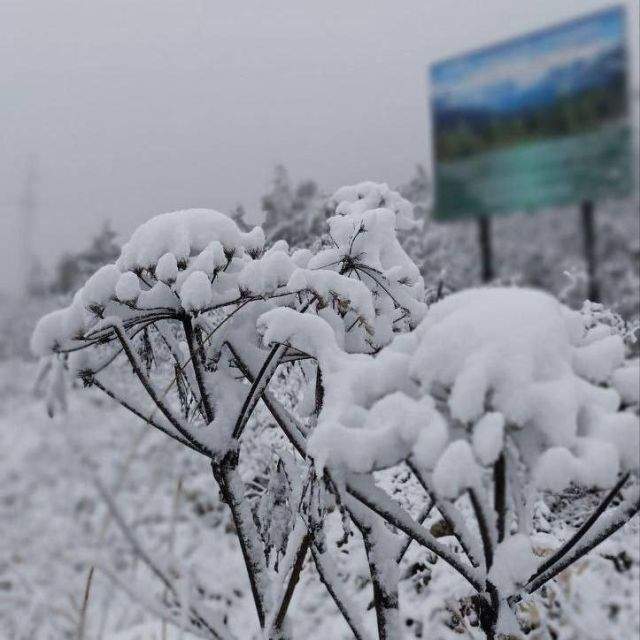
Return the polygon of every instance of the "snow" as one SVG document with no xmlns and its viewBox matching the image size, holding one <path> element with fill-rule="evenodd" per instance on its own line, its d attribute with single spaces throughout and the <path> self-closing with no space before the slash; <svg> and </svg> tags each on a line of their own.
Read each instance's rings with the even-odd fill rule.
<svg viewBox="0 0 640 640">
<path fill-rule="evenodd" d="M 301 314 L 287 308 L 277 308 L 263 314 L 259 321 L 265 344 L 287 342 L 317 358 L 323 371 L 324 401 L 318 424 L 307 448 L 320 469 L 330 460 L 333 465 L 344 465 L 352 470 L 361 472 L 396 464 L 414 451 L 423 465 L 431 467 L 447 441 L 446 427 L 431 398 L 413 399 L 408 395 L 416 388 L 407 375 L 406 357 L 387 349 L 376 358 L 360 354 L 347 354 L 340 348 L 330 324 L 320 317 L 309 313 Z"/>
<path fill-rule="evenodd" d="M 587 380 L 596 383 L 607 382 L 613 371 L 623 364 L 625 353 L 624 343 L 620 335 L 609 335 L 595 340 L 584 346 L 576 348 L 573 365 L 576 372 Z"/>
<path fill-rule="evenodd" d="M 122 274 L 118 280 L 115 289 L 116 297 L 123 302 L 135 302 L 140 293 L 140 285 L 138 277 L 132 272 L 129 271 Z"/>
<path fill-rule="evenodd" d="M 420 468 L 424 470 L 432 470 L 436 464 L 447 444 L 449 436 L 446 422 L 442 416 L 436 411 L 431 410 L 429 423 L 427 425 L 423 419 L 420 430 L 411 452 L 411 456 L 414 463 Z"/>
<path fill-rule="evenodd" d="M 570 372 L 571 345 L 561 307 L 551 296 L 534 290 L 511 288 L 488 288 L 464 291 L 450 296 L 433 306 L 418 330 L 421 339 L 418 352 L 413 359 L 412 372 L 427 389 L 435 381 L 453 388 L 449 402 L 453 417 L 465 421 L 475 420 L 484 413 L 486 393 L 493 387 L 496 406 L 507 404 L 511 391 L 535 381 L 561 377 Z"/>
<path fill-rule="evenodd" d="M 136 305 L 140 309 L 146 309 L 163 308 L 174 309 L 178 306 L 176 297 L 168 285 L 163 282 L 158 282 L 149 289 L 141 291 L 138 297 Z"/>
<path fill-rule="evenodd" d="M 103 266 L 87 282 L 80 292 L 80 303 L 64 317 L 49 321 L 34 340 L 34 348 L 40 356 L 54 349 L 72 347 L 72 340 L 105 315 L 130 318 L 130 311 L 113 305 L 116 299 L 138 309 L 176 309 L 179 301 L 186 312 L 198 312 L 209 306 L 223 307 L 244 295 L 263 297 L 308 291 L 317 297 L 315 309 L 329 319 L 339 342 L 348 352 L 370 352 L 390 342 L 396 333 L 415 326 L 426 312 L 423 281 L 416 267 L 400 246 L 395 235 L 396 226 L 406 219 L 411 206 L 387 186 L 371 184 L 362 187 L 361 192 L 372 193 L 349 210 L 346 204 L 328 222 L 336 246 L 314 255 L 308 250 L 295 250 L 292 255 L 286 242 L 278 241 L 262 255 L 264 240 L 262 231 L 258 226 L 248 233 L 241 232 L 233 220 L 215 211 L 197 209 L 173 212 L 156 216 L 135 230 L 115 264 Z M 357 268 L 341 269 L 342 260 L 358 260 Z M 390 207 L 367 208 L 366 203 L 387 202 Z M 209 280 L 209 287 L 205 286 L 205 275 Z"/>
<path fill-rule="evenodd" d="M 224 246 L 216 240 L 214 240 L 198 254 L 191 264 L 191 268 L 205 272 L 211 278 L 217 271 L 225 266 L 227 262 Z"/>
<path fill-rule="evenodd" d="M 238 286 L 252 295 L 263 295 L 275 292 L 278 288 L 286 286 L 289 279 L 296 267 L 287 252 L 271 249 L 260 258 L 249 263 L 243 270 L 238 279 Z"/>
<path fill-rule="evenodd" d="M 199 312 L 210 304 L 212 298 L 211 283 L 205 273 L 201 271 L 193 271 L 184 282 L 180 290 L 180 298 L 182 306 L 186 312 Z"/>
<path fill-rule="evenodd" d="M 373 325 L 375 313 L 369 289 L 360 281 L 345 277 L 332 271 L 316 271 L 304 269 L 297 269 L 291 276 L 287 284 L 288 290 L 295 291 L 308 289 L 315 293 L 322 301 L 322 306 L 326 305 L 332 298 L 337 298 L 339 308 L 341 304 L 346 307 L 347 303 L 369 325 Z"/>
<path fill-rule="evenodd" d="M 524 534 L 520 533 L 508 537 L 502 542 L 497 545 L 494 555 L 494 562 L 487 578 L 503 593 L 514 593 L 519 586 L 523 585 L 534 572 L 540 562 L 534 553 L 530 538 Z"/>
<path fill-rule="evenodd" d="M 533 290 L 512 288 L 496 289 L 487 288 L 454 294 L 434 306 L 416 332 L 421 338 L 416 354 L 412 357 L 411 371 L 425 389 L 431 389 L 436 384 L 451 388 L 448 404 L 453 417 L 462 421 L 471 421 L 483 416 L 488 408 L 502 413 L 507 422 L 520 429 L 533 429 L 538 440 L 536 447 L 554 446 L 565 447 L 566 453 L 551 455 L 570 456 L 567 448 L 578 447 L 579 423 L 584 413 L 598 408 L 613 420 L 621 420 L 617 411 L 619 399 L 615 391 L 594 386 L 589 380 L 605 380 L 620 363 L 620 341 L 614 336 L 604 336 L 583 347 L 580 318 L 547 294 Z M 535 455 L 535 451 L 516 432 L 514 436 L 527 450 L 527 456 Z M 566 468 L 561 474 L 564 482 L 576 476 Z M 589 481 L 589 469 L 582 464 L 581 478 Z M 560 477 L 545 480 L 558 488 Z M 594 469 L 593 481 L 597 484 L 602 479 Z M 600 440 L 608 438 L 600 434 Z"/>
<path fill-rule="evenodd" d="M 456 293 L 431 307 L 424 321 L 413 332 L 397 337 L 376 356 L 344 353 L 330 320 L 281 308 L 267 313 L 259 319 L 266 341 L 287 342 L 317 358 L 322 369 L 326 400 L 308 448 L 320 466 L 333 465 L 360 472 L 393 464 L 410 455 L 426 469 L 436 466 L 437 476 L 451 483 L 453 494 L 466 484 L 460 479 L 447 477 L 446 465 L 471 469 L 468 482 L 477 480 L 476 468 L 493 464 L 502 450 L 506 428 L 540 487 L 559 490 L 574 482 L 589 487 L 605 488 L 613 484 L 619 468 L 637 468 L 638 417 L 619 410 L 620 398 L 616 390 L 594 385 L 591 380 L 610 375 L 620 363 L 619 343 L 609 332 L 591 333 L 586 348 L 583 342 L 585 334 L 583 320 L 546 293 L 528 289 L 508 288 L 487 288 Z M 426 404 L 421 416 L 408 413 L 423 400 L 431 400 L 446 392 L 446 408 L 454 421 L 474 424 L 469 432 L 470 445 L 458 440 L 443 452 L 447 465 L 437 460 L 452 433 L 436 404 Z M 454 463 L 452 451 L 464 456 L 464 463 Z M 595 460 L 598 446 L 602 452 L 601 461 Z"/>
<path fill-rule="evenodd" d="M 156 266 L 155 273 L 157 279 L 166 284 L 172 284 L 176 279 L 178 272 L 178 267 L 175 255 L 171 253 L 164 253 L 159 259 Z"/>
<path fill-rule="evenodd" d="M 635 361 L 627 366 L 620 367 L 615 370 L 612 375 L 612 384 L 618 392 L 625 403 L 637 405 L 640 401 L 640 361 L 636 359 Z"/>
<path fill-rule="evenodd" d="M 436 491 L 441 497 L 454 500 L 466 489 L 478 487 L 481 482 L 481 471 L 474 457 L 471 447 L 467 441 L 460 439 L 450 443 L 441 456 L 434 470 L 433 477 L 433 485 Z"/>
<path fill-rule="evenodd" d="M 264 243 L 264 234 L 260 228 L 256 227 L 249 233 L 241 232 L 234 221 L 224 214 L 213 210 L 201 209 L 191 209 L 158 215 L 136 229 L 129 240 L 122 248 L 121 255 L 117 262 L 118 268 L 122 270 L 155 267 L 160 257 L 167 253 L 173 254 L 178 262 L 185 261 L 202 251 L 213 241 L 217 241 L 228 251 L 233 252 L 243 249 L 250 251 L 260 251 Z"/>
<path fill-rule="evenodd" d="M 411 204 L 385 185 L 368 182 L 340 189 L 330 198 L 329 207 L 335 214 L 328 219 L 331 247 L 319 252 L 306 263 L 309 270 L 331 269 L 337 272 L 341 267 L 351 279 L 363 283 L 373 294 L 375 321 L 365 326 L 352 328 L 345 334 L 345 349 L 350 352 L 369 352 L 389 343 L 395 334 L 414 328 L 426 314 L 424 282 L 416 266 L 397 240 L 396 230 L 416 227 Z M 348 327 L 354 322 L 350 318 Z"/>
<path fill-rule="evenodd" d="M 106 265 L 97 270 L 87 281 L 82 289 L 81 298 L 85 306 L 93 305 L 102 306 L 114 296 L 116 285 L 120 278 L 121 274 L 120 270 L 114 265 Z"/>
<path fill-rule="evenodd" d="M 617 450 L 621 466 L 624 470 L 638 470 L 640 466 L 640 421 L 637 415 L 626 411 L 614 413 L 609 412 L 597 406 L 592 406 L 581 414 L 581 430 L 585 436 L 613 445 Z"/>
<path fill-rule="evenodd" d="M 548 490 L 558 492 L 567 487 L 573 479 L 575 475 L 574 471 L 575 459 L 571 452 L 566 447 L 552 447 L 543 453 L 538 460 L 536 465 L 534 477 L 535 486 L 541 490 Z"/>
<path fill-rule="evenodd" d="M 71 307 L 54 311 L 42 317 L 37 324 L 31 337 L 30 346 L 33 353 L 37 356 L 45 356 L 60 347 L 62 340 L 81 332 L 84 328 L 84 324 L 82 313 L 75 304 Z"/>
<path fill-rule="evenodd" d="M 420 466 L 431 467 L 446 443 L 447 436 L 446 427 L 429 399 L 413 401 L 402 394 L 398 393 L 385 397 L 374 404 L 368 413 L 355 409 L 342 415 L 342 424 L 319 430 L 312 440 L 308 450 L 320 469 L 331 451 L 331 465 L 346 466 L 352 471 L 363 473 L 393 466 L 414 453 Z"/>
<path fill-rule="evenodd" d="M 473 428 L 472 443 L 474 453 L 479 462 L 485 466 L 493 464 L 498 458 L 502 450 L 504 439 L 504 429 L 505 425 L 504 416 L 497 412 L 489 412 L 480 418 Z"/>
<path fill-rule="evenodd" d="M 351 216 L 364 213 L 369 210 L 383 208 L 391 210 L 395 216 L 395 228 L 400 229 L 410 229 L 417 226 L 413 212 L 413 205 L 397 192 L 390 189 L 386 183 L 362 182 L 354 185 L 342 187 L 336 191 L 330 200 L 329 207 L 334 208 L 338 216 Z"/>
<path fill-rule="evenodd" d="M 338 347 L 332 327 L 321 318 L 310 313 L 302 314 L 288 308 L 280 307 L 269 311 L 261 315 L 258 321 L 258 330 L 262 333 L 264 345 L 288 342 L 292 345 L 318 358 L 323 368 L 333 368 L 343 361 L 343 353 Z"/>
</svg>

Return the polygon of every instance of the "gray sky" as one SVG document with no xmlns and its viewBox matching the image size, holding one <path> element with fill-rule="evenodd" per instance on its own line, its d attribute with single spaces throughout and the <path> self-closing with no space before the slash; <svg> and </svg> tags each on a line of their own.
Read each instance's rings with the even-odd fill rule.
<svg viewBox="0 0 640 640">
<path fill-rule="evenodd" d="M 12 289 L 20 262 L 21 228 L 17 205 L 23 188 L 29 154 L 37 156 L 39 209 L 33 245 L 47 265 L 64 250 L 83 247 L 107 217 L 123 237 L 148 217 L 168 210 L 200 206 L 227 211 L 241 201 L 255 221 L 261 218 L 258 199 L 268 186 L 275 163 L 284 163 L 294 179 L 313 178 L 328 190 L 366 178 L 398 184 L 411 177 L 415 163 L 427 163 L 426 67 L 431 61 L 613 4 L 602 0 L 311 0 L 244 0 L 237 2 L 207 0 L 0 0 L 0 76 L 4 85 L 0 105 L 0 290 Z M 633 21 L 637 22 L 638 0 L 626 0 Z"/>
</svg>

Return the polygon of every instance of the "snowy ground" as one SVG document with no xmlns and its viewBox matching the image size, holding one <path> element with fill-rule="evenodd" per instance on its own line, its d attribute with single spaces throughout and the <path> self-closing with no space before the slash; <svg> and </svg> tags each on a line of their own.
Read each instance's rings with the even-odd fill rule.
<svg viewBox="0 0 640 640">
<path fill-rule="evenodd" d="M 129 546 L 111 520 L 78 456 L 88 457 L 98 477 L 111 488 L 126 520 L 154 553 L 179 559 L 207 579 L 214 608 L 227 612 L 239 638 L 256 638 L 256 625 L 240 556 L 225 509 L 219 501 L 205 461 L 198 460 L 155 433 L 143 431 L 142 425 L 93 392 L 70 392 L 70 412 L 49 419 L 40 400 L 30 393 L 36 365 L 15 359 L 0 364 L 0 638 L 4 640 L 73 638 L 77 632 L 90 565 L 139 578 L 139 588 L 128 582 L 134 595 L 161 591 L 159 585 L 135 567 Z M 640 543 L 637 519 L 601 549 L 567 573 L 544 596 L 545 608 L 525 604 L 522 614 L 535 623 L 543 618 L 551 630 L 551 637 L 537 630 L 529 637 L 568 640 L 633 640 L 640 630 L 638 603 Z M 406 558 L 401 586 L 406 638 L 481 638 L 476 629 L 460 627 L 457 613 L 465 587 L 439 562 L 434 565 L 423 551 L 412 548 Z M 85 616 L 86 637 L 113 640 L 189 640 L 157 621 L 98 568 L 93 575 Z M 314 570 L 308 565 L 292 607 L 294 626 L 309 640 L 350 637 L 336 610 L 319 586 Z M 553 546 L 581 517 L 586 498 L 569 495 L 539 510 L 539 547 Z M 369 597 L 365 561 L 348 543 L 341 551 L 340 572 L 364 604 Z M 420 497 L 402 470 L 384 479 L 405 506 L 416 509 Z M 258 451 L 274 438 L 267 420 L 254 426 L 252 444 Z M 245 479 L 250 479 L 260 470 L 244 469 Z M 72 453 L 70 434 L 81 447 Z"/>
</svg>

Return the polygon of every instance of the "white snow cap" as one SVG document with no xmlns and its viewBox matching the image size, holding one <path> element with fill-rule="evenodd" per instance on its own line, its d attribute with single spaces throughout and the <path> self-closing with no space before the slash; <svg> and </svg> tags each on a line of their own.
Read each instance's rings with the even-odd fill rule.
<svg viewBox="0 0 640 640">
<path fill-rule="evenodd" d="M 586 331 L 580 315 L 568 309 L 551 296 L 528 288 L 480 288 L 457 293 L 432 306 L 423 322 L 413 332 L 398 337 L 376 356 L 342 354 L 335 340 L 313 340 L 314 328 L 290 333 L 282 322 L 278 327 L 281 340 L 291 334 L 293 345 L 316 354 L 323 370 L 326 403 L 310 442 L 310 451 L 325 464 L 338 464 L 360 472 L 373 460 L 399 461 L 402 455 L 426 456 L 418 444 L 421 433 L 429 434 L 433 424 L 446 424 L 435 406 L 413 425 L 409 440 L 406 431 L 396 442 L 404 441 L 404 447 L 390 445 L 391 439 L 380 440 L 379 434 L 387 429 L 401 429 L 396 418 L 402 415 L 395 400 L 395 412 L 378 410 L 387 394 L 403 393 L 406 407 L 433 393 L 444 398 L 452 424 L 470 424 L 466 438 L 451 444 L 437 461 L 434 480 L 448 496 L 460 491 L 482 471 L 480 465 L 491 466 L 501 453 L 506 435 L 512 440 L 541 488 L 567 486 L 570 482 L 604 488 L 614 483 L 618 469 L 638 467 L 636 451 L 640 428 L 637 415 L 619 411 L 620 397 L 615 389 L 594 385 L 590 380 L 608 381 L 620 376 L 620 340 L 608 333 L 584 343 Z M 426 449 L 439 457 L 447 440 L 447 426 Z M 349 440 L 343 430 L 357 430 L 358 446 L 344 446 Z M 461 477 L 452 478 L 449 463 L 466 470 Z M 597 444 L 603 453 L 599 463 L 594 452 Z M 428 460 L 425 466 L 433 468 L 434 461 Z M 549 469 L 561 466 L 556 474 Z"/>
<path fill-rule="evenodd" d="M 139 227 L 124 246 L 116 264 L 108 264 L 97 270 L 77 293 L 71 306 L 42 317 L 35 330 L 30 344 L 35 355 L 44 356 L 55 350 L 76 346 L 74 339 L 92 328 L 102 317 L 127 318 L 131 316 L 131 306 L 138 310 L 163 308 L 171 310 L 177 309 L 180 301 L 188 312 L 199 311 L 213 301 L 224 302 L 234 300 L 240 295 L 237 284 L 243 268 L 247 267 L 263 248 L 264 236 L 261 228 L 257 227 L 248 233 L 241 232 L 234 221 L 221 213 L 202 209 L 195 209 L 159 215 Z M 142 281 L 136 272 L 141 269 L 150 269 Z M 216 274 L 213 284 L 207 279 L 212 277 Z M 224 266 L 225 273 L 217 273 Z"/>
<path fill-rule="evenodd" d="M 474 453 L 481 464 L 486 465 L 491 465 L 497 460 L 503 448 L 505 420 L 503 414 L 496 412 L 490 412 L 483 415 L 473 428 L 472 442 Z"/>
<path fill-rule="evenodd" d="M 158 280 L 167 284 L 173 283 L 176 279 L 178 273 L 178 269 L 176 257 L 171 253 L 166 253 L 160 257 L 156 266 L 155 274 Z"/>
<path fill-rule="evenodd" d="M 414 216 L 412 204 L 397 192 L 389 188 L 387 184 L 367 181 L 357 184 L 339 188 L 333 195 L 329 202 L 329 207 L 334 209 L 336 215 L 347 216 L 362 214 L 366 211 L 376 209 L 388 209 L 392 211 L 396 219 L 395 228 L 400 229 L 408 229 L 417 226 Z"/>
<path fill-rule="evenodd" d="M 134 273 L 127 271 L 120 276 L 116 284 L 115 292 L 116 296 L 120 301 L 127 302 L 134 302 L 138 297 L 140 293 L 140 283 L 138 278 Z"/>
<path fill-rule="evenodd" d="M 454 499 L 466 489 L 478 487 L 481 481 L 480 467 L 475 460 L 471 447 L 467 441 L 461 439 L 450 443 L 438 461 L 433 474 L 433 486 L 437 493 L 444 498 Z"/>
<path fill-rule="evenodd" d="M 633 363 L 619 368 L 614 371 L 612 377 L 612 382 L 624 402 L 631 405 L 637 405 L 640 401 L 640 362 L 637 358 Z"/>
<path fill-rule="evenodd" d="M 513 593 L 526 582 L 536 569 L 540 561 L 534 554 L 530 538 L 524 534 L 520 533 L 508 537 L 497 546 L 492 567 L 487 578 L 503 593 Z"/>
<path fill-rule="evenodd" d="M 87 281 L 81 290 L 80 297 L 86 307 L 93 305 L 98 306 L 104 306 L 115 294 L 115 287 L 121 276 L 121 272 L 114 264 L 108 264 L 98 269 Z"/>
<path fill-rule="evenodd" d="M 260 227 L 256 227 L 249 233 L 241 232 L 234 221 L 224 214 L 213 210 L 201 209 L 191 209 L 158 215 L 136 229 L 130 239 L 123 247 L 117 265 L 121 270 L 154 267 L 161 256 L 167 253 L 173 254 L 178 262 L 185 261 L 190 257 L 196 255 L 204 249 L 213 241 L 217 241 L 228 251 L 232 253 L 240 249 L 255 252 L 262 250 L 264 243 L 264 233 Z"/>
<path fill-rule="evenodd" d="M 201 271 L 194 271 L 187 277 L 180 290 L 180 298 L 182 306 L 187 312 L 200 311 L 210 303 L 212 298 L 211 283 L 205 273 Z"/>
<path fill-rule="evenodd" d="M 84 333 L 86 326 L 86 311 L 81 299 L 81 290 L 75 296 L 71 306 L 48 313 L 39 320 L 31 337 L 30 347 L 35 356 L 44 357 L 63 346 L 65 342 L 74 340 L 74 338 Z"/>
</svg>

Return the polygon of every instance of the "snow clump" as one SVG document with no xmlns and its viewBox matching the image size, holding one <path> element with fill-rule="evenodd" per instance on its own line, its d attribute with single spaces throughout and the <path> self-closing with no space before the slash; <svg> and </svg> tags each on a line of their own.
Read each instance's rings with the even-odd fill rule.
<svg viewBox="0 0 640 640">
<path fill-rule="evenodd" d="M 436 468 L 435 481 L 447 495 L 475 479 L 476 467 L 494 464 L 507 440 L 512 443 L 541 488 L 563 488 L 572 483 L 603 488 L 613 484 L 619 470 L 638 468 L 638 416 L 620 409 L 620 393 L 611 385 L 620 380 L 625 348 L 619 337 L 604 334 L 598 339 L 589 338 L 581 317 L 547 294 L 527 288 L 481 288 L 454 294 L 432 306 L 422 323 L 412 332 L 397 337 L 375 356 L 344 353 L 326 320 L 281 309 L 261 316 L 266 341 L 288 342 L 317 358 L 321 366 L 326 399 L 308 448 L 319 465 L 342 466 L 352 471 L 364 472 L 396 464 L 409 456 L 427 469 Z M 466 470 L 468 479 L 454 482 L 443 469 L 450 464 Z M 464 463 L 456 462 L 447 441 L 460 432 L 470 441 L 456 440 L 454 452 L 464 457 Z M 596 449 L 602 451 L 601 463 L 597 463 Z"/>
</svg>

